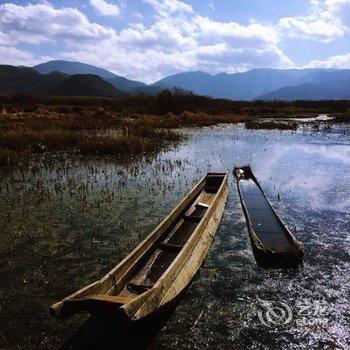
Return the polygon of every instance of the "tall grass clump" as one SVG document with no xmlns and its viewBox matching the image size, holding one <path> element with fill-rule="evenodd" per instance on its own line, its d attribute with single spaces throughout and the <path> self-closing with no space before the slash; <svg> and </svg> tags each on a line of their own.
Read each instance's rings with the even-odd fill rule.
<svg viewBox="0 0 350 350">
<path fill-rule="evenodd" d="M 70 97 L 11 95 L 0 95 L 0 166 L 15 162 L 28 154 L 48 152 L 71 152 L 86 155 L 110 155 L 120 157 L 158 151 L 170 143 L 178 141 L 183 137 L 173 129 L 184 127 L 206 126 L 222 123 L 231 123 L 246 122 L 246 128 L 294 130 L 298 127 L 295 122 L 281 123 L 275 120 L 287 117 L 308 117 L 328 113 L 336 115 L 335 122 L 349 122 L 350 101 L 235 101 L 223 99 L 217 99 L 207 96 L 198 96 L 190 92 L 179 89 L 163 90 L 154 96 L 140 95 L 125 95 L 113 98 L 97 97 Z M 258 118 L 264 122 L 256 122 L 251 118 Z M 274 122 L 265 119 L 274 117 Z"/>
<path fill-rule="evenodd" d="M 65 113 L 46 107 L 38 106 L 35 111 L 30 112 L 16 111 L 11 114 L 7 113 L 0 114 L 0 165 L 3 166 L 14 162 L 30 154 L 49 152 L 70 152 L 75 154 L 125 157 L 159 151 L 168 144 L 180 141 L 182 136 L 173 130 L 165 129 L 154 118 L 142 117 L 127 118 L 99 107 L 98 108 L 66 109 Z"/>
<path fill-rule="evenodd" d="M 276 129 L 281 130 L 297 130 L 298 126 L 299 125 L 295 122 L 290 121 L 286 122 L 276 121 L 271 120 L 265 121 L 249 120 L 245 122 L 245 125 L 246 129 L 261 129 L 272 130 Z"/>
<path fill-rule="evenodd" d="M 339 123 L 350 123 L 350 108 L 349 110 L 343 113 L 338 114 L 334 116 L 333 121 Z"/>
</svg>

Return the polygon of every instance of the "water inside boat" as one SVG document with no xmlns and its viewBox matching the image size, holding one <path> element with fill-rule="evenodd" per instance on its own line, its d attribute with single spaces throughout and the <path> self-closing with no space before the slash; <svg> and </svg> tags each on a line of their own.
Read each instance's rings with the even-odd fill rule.
<svg viewBox="0 0 350 350">
<path fill-rule="evenodd" d="M 243 178 L 239 183 L 241 191 L 253 229 L 256 234 L 265 247 L 266 248 L 275 251 L 288 251 L 294 249 L 294 245 L 287 237 L 284 226 L 279 221 L 276 215 L 264 196 L 261 190 L 253 179 L 249 178 Z"/>
</svg>

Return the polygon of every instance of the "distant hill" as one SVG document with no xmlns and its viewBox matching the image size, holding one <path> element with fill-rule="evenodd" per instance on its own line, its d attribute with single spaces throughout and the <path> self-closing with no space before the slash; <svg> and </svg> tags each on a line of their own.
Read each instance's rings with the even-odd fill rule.
<svg viewBox="0 0 350 350">
<path fill-rule="evenodd" d="M 165 78 L 153 84 L 153 86 L 158 86 L 170 88 L 177 87 L 192 91 L 198 94 L 211 96 L 219 98 L 238 99 L 251 99 L 265 92 L 274 90 L 281 87 L 285 86 L 291 82 L 291 75 L 284 71 L 268 69 L 256 69 L 247 72 L 231 74 L 221 73 L 213 76 L 207 73 L 201 72 L 190 72 L 173 75 Z"/>
<path fill-rule="evenodd" d="M 48 62 L 37 65 L 32 68 L 42 74 L 47 74 L 55 71 L 63 73 L 70 75 L 81 74 L 91 74 L 99 76 L 105 79 L 112 79 L 116 75 L 107 70 L 93 66 L 88 64 L 77 62 L 73 62 L 61 60 L 54 60 Z"/>
<path fill-rule="evenodd" d="M 104 96 L 111 97 L 123 94 L 121 91 L 100 77 L 95 75 L 89 74 L 78 74 L 69 76 L 47 92 L 51 95 L 66 96 Z"/>
<path fill-rule="evenodd" d="M 19 67 L 4 65 L 0 65 L 0 93 L 13 93 L 37 95 L 87 96 L 116 96 L 122 94 L 121 91 L 100 77 L 95 75 L 69 75 L 58 72 L 52 72 L 48 74 L 41 74 L 32 68 L 24 67 Z"/>
<path fill-rule="evenodd" d="M 109 79 L 108 80 L 109 83 L 121 90 L 129 90 L 136 89 L 140 88 L 147 87 L 147 84 L 137 81 L 130 80 L 126 78 L 118 76 L 114 76 L 113 78 Z"/>
<path fill-rule="evenodd" d="M 58 84 L 68 77 L 66 74 L 55 72 L 45 75 L 43 75 L 31 68 L 23 67 L 17 67 L 6 65 L 0 65 L 0 91 L 4 93 L 17 93 L 34 94 L 38 95 L 45 94 L 51 89 Z"/>
<path fill-rule="evenodd" d="M 110 83 L 115 87 L 120 90 L 130 93 L 135 93 L 139 92 L 147 94 L 153 94 L 161 90 L 154 87 L 150 87 L 146 84 L 138 81 L 130 80 L 124 77 L 118 76 L 111 72 L 107 70 L 91 65 L 83 63 L 77 62 L 73 62 L 61 60 L 54 60 L 34 66 L 33 69 L 37 70 L 40 74 L 46 74 L 50 73 L 54 71 L 61 72 L 69 75 L 84 74 L 89 74 L 96 75 L 104 79 Z"/>
<path fill-rule="evenodd" d="M 311 72 L 304 75 L 297 81 L 298 85 L 304 83 L 309 83 L 320 84 L 329 82 L 338 81 L 350 80 L 350 69 L 344 69 L 338 70 L 331 69 L 327 70 L 321 70 L 311 71 Z"/>
<path fill-rule="evenodd" d="M 299 85 L 303 83 L 319 83 L 327 81 L 333 81 L 341 79 L 342 76 L 350 74 L 350 70 L 314 69 L 254 69 L 246 72 L 230 74 L 222 73 L 213 76 L 202 72 L 190 72 L 173 75 L 156 82 L 152 85 L 167 88 L 178 87 L 192 91 L 197 94 L 203 95 L 207 95 L 219 98 L 225 98 L 237 100 L 250 100 L 279 89 L 289 86 Z"/>
<path fill-rule="evenodd" d="M 257 99 L 266 100 L 288 100 L 286 101 L 294 100 L 343 100 L 350 99 L 350 79 L 346 80 L 334 81 L 323 82 L 318 84 L 311 83 L 307 83 L 295 86 L 291 86 L 285 87 L 275 91 L 257 97 Z"/>
<path fill-rule="evenodd" d="M 199 94 L 205 94 L 207 84 L 212 79 L 212 75 L 201 71 L 196 71 L 192 72 L 188 72 L 171 75 L 160 80 L 151 85 L 157 87 L 164 89 L 178 87 L 195 92 Z"/>
<path fill-rule="evenodd" d="M 192 91 L 196 94 L 236 100 L 271 99 L 283 99 L 287 100 L 298 99 L 337 99 L 348 98 L 348 84 L 350 80 L 350 69 L 275 69 L 267 68 L 255 69 L 245 72 L 231 74 L 223 73 L 213 75 L 200 71 L 185 72 L 166 77 L 150 85 L 137 81 L 118 76 L 104 69 L 78 62 L 72 62 L 56 60 L 41 64 L 32 68 L 26 67 L 0 66 L 0 92 L 11 93 L 21 93 L 42 95 L 47 94 L 52 94 L 90 96 L 115 96 L 122 93 L 133 94 L 156 94 L 164 89 L 179 88 Z"/>
<path fill-rule="evenodd" d="M 106 80 L 110 83 L 115 87 L 127 93 L 135 94 L 139 93 L 143 94 L 152 95 L 157 93 L 162 90 L 161 88 L 157 87 L 150 86 L 144 83 L 137 81 L 118 76 Z"/>
</svg>

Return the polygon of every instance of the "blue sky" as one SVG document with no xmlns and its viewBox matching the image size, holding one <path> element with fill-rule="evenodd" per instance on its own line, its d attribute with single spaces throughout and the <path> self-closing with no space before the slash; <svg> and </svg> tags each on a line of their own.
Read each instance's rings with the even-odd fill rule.
<svg viewBox="0 0 350 350">
<path fill-rule="evenodd" d="M 53 59 L 62 59 L 89 63 L 105 68 L 123 76 L 148 82 L 153 82 L 167 75 L 190 70 L 200 70 L 215 74 L 219 72 L 231 73 L 261 67 L 286 68 L 318 67 L 337 68 L 350 68 L 350 0 L 201 0 L 63 0 L 0 1 L 0 64 L 31 65 Z"/>
</svg>

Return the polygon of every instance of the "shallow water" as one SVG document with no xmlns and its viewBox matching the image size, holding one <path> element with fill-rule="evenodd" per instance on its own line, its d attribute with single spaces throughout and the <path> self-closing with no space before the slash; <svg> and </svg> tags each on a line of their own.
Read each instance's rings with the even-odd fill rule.
<svg viewBox="0 0 350 350">
<path fill-rule="evenodd" d="M 0 278 L 0 347 L 56 348 L 64 344 L 87 318 L 80 315 L 65 323 L 49 317 L 47 309 L 50 304 L 100 277 L 125 256 L 197 182 L 208 171 L 229 171 L 229 196 L 224 215 L 213 245 L 199 274 L 169 320 L 147 346 L 153 349 L 186 349 L 221 348 L 268 349 L 285 348 L 324 349 L 345 348 L 349 347 L 350 241 L 350 127 L 336 126 L 329 132 L 313 132 L 306 128 L 297 132 L 247 130 L 241 125 L 228 125 L 185 131 L 190 138 L 174 150 L 164 152 L 153 158 L 139 160 L 127 165 L 111 161 L 91 160 L 52 160 L 39 166 L 35 163 L 2 173 L 0 184 Z M 267 196 L 288 227 L 294 229 L 305 250 L 305 264 L 299 271 L 262 270 L 258 268 L 253 257 L 244 219 L 232 173 L 233 166 L 247 163 L 251 166 Z M 275 303 L 282 302 L 285 313 L 280 319 L 267 312 L 259 299 Z M 94 339 L 94 328 L 88 336 Z M 266 322 L 268 315 L 273 322 Z M 306 311 L 300 308 L 308 304 Z"/>
</svg>

